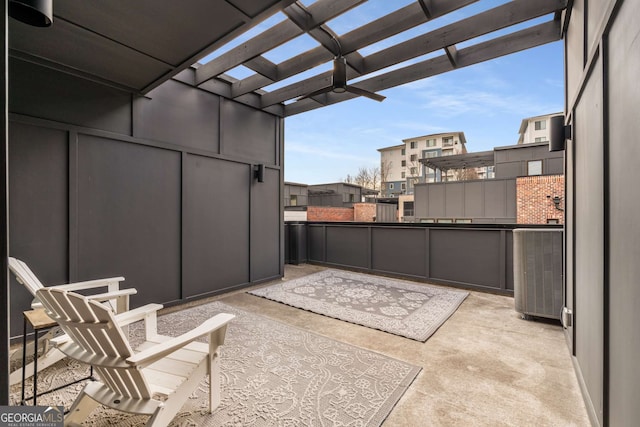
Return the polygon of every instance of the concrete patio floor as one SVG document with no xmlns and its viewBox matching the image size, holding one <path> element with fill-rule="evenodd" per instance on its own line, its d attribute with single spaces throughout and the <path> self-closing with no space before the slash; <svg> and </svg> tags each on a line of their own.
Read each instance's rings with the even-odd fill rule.
<svg viewBox="0 0 640 427">
<path fill-rule="evenodd" d="M 245 290 L 213 298 L 234 306 L 297 327 L 390 356 L 422 367 L 422 371 L 393 410 L 383 425 L 387 427 L 398 426 L 589 426 L 590 424 L 561 326 L 550 322 L 522 320 L 514 308 L 513 298 L 471 291 L 469 296 L 452 316 L 430 339 L 423 343 L 319 315 L 247 294 Z M 284 281 L 322 270 L 322 267 L 309 265 L 286 265 Z"/>
</svg>

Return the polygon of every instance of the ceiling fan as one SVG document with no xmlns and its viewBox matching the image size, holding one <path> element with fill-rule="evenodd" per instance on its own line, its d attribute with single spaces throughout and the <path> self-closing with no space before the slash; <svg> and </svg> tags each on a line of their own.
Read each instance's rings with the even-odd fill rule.
<svg viewBox="0 0 640 427">
<path fill-rule="evenodd" d="M 298 98 L 298 100 L 314 97 L 318 95 L 330 92 L 339 93 L 349 92 L 357 95 L 364 96 L 379 102 L 382 102 L 386 97 L 369 91 L 352 86 L 347 85 L 347 65 L 346 58 L 342 56 L 337 56 L 333 61 L 332 85 L 315 91 Z"/>
</svg>

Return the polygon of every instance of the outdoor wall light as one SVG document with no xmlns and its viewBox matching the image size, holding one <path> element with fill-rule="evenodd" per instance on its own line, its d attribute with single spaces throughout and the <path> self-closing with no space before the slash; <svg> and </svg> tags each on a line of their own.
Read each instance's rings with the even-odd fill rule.
<svg viewBox="0 0 640 427">
<path fill-rule="evenodd" d="M 8 15 L 17 20 L 29 25 L 39 27 L 48 27 L 52 25 L 53 19 L 53 0 L 10 0 L 8 4 Z"/>
<path fill-rule="evenodd" d="M 561 211 L 565 210 L 564 209 L 560 207 L 561 201 L 562 203 L 562 198 L 558 196 L 554 196 L 552 197 L 548 195 L 547 198 L 552 200 L 551 201 L 554 203 L 554 207 L 558 210 Z"/>
<path fill-rule="evenodd" d="M 256 164 L 258 165 L 254 165 L 254 179 L 255 179 L 259 182 L 264 182 L 264 171 L 265 169 L 264 164 Z"/>
<path fill-rule="evenodd" d="M 557 151 L 561 151 L 565 150 L 565 144 L 567 139 L 571 139 L 571 126 L 564 124 L 565 119 L 564 115 L 557 116 L 551 117 L 550 122 L 550 127 L 549 150 L 551 152 Z"/>
</svg>

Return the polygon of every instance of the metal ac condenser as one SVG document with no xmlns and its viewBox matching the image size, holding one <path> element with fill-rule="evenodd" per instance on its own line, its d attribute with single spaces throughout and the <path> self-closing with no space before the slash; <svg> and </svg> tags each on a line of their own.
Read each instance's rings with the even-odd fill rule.
<svg viewBox="0 0 640 427">
<path fill-rule="evenodd" d="M 514 229 L 513 234 L 513 260 L 515 309 L 526 318 L 531 316 L 560 319 L 563 305 L 563 231 L 559 229 Z"/>
</svg>

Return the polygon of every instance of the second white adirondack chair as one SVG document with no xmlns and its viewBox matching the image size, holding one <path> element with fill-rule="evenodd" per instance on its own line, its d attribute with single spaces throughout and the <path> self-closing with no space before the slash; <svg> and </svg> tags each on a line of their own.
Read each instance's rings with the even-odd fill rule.
<svg viewBox="0 0 640 427">
<path fill-rule="evenodd" d="M 59 342 L 57 338 L 52 341 L 67 356 L 93 366 L 101 381 L 91 382 L 86 385 L 73 404 L 64 425 L 78 425 L 100 404 L 128 413 L 150 415 L 147 426 L 165 426 L 170 422 L 205 377 L 209 374 L 209 413 L 220 404 L 220 365 L 218 349 L 224 342 L 227 324 L 236 316 L 224 313 L 218 314 L 185 334 L 174 338 L 157 334 L 156 310 L 152 305 L 149 310 L 143 307 L 116 316 L 104 306 L 76 293 L 55 289 L 45 288 L 38 291 L 37 295 L 51 318 L 57 321 L 61 328 L 72 339 Z M 145 342 L 134 352 L 119 326 L 145 319 Z M 209 340 L 209 344 L 193 341 L 206 336 Z M 167 399 L 162 401 L 154 398 L 154 394 L 164 395 Z"/>
<path fill-rule="evenodd" d="M 137 293 L 136 288 L 120 289 L 120 282 L 124 281 L 124 277 L 108 278 L 54 286 L 59 289 L 77 291 L 92 290 L 101 292 L 88 296 L 93 300 L 102 302 L 118 314 L 129 310 L 129 297 Z M 22 284 L 35 297 L 30 307 L 35 308 L 42 307 L 36 296 L 38 290 L 45 287 L 25 262 L 10 256 L 8 262 L 9 268 L 15 276 L 18 283 Z M 38 360 L 38 368 L 39 372 L 57 362 L 65 357 L 60 351 L 48 345 L 50 339 L 55 336 L 57 330 L 53 330 L 41 337 L 43 351 Z M 22 380 L 22 367 L 10 373 L 10 385 L 16 384 Z M 34 362 L 25 366 L 25 379 L 33 375 Z M 17 350 L 13 355 L 22 354 Z M 27 349 L 28 354 L 33 350 Z"/>
</svg>

